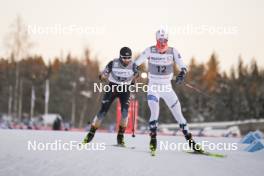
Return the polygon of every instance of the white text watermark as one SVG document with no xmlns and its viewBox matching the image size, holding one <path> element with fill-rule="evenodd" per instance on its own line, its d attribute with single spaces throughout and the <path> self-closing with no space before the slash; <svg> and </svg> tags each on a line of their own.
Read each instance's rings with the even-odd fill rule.
<svg viewBox="0 0 264 176">
<path fill-rule="evenodd" d="M 194 147 L 199 150 L 201 149 L 204 150 L 209 150 L 226 151 L 234 151 L 238 150 L 238 144 L 236 143 L 226 143 L 222 142 L 214 143 L 207 141 L 204 141 L 197 143 L 199 145 L 191 146 L 192 149 Z M 159 144 L 159 150 L 168 151 L 186 151 L 190 149 L 189 143 L 182 143 L 180 142 L 178 143 L 166 141 L 160 141 Z"/>
<path fill-rule="evenodd" d="M 28 25 L 27 27 L 27 31 L 29 34 L 36 35 L 56 35 L 60 36 L 67 35 L 101 35 L 105 33 L 105 26 L 82 26 L 73 24 L 71 25 L 54 24 L 49 26 L 32 25 Z"/>
<path fill-rule="evenodd" d="M 107 84 L 105 85 L 101 83 L 94 83 L 93 86 L 93 91 L 96 92 L 134 92 L 132 93 L 141 91 L 146 92 L 152 91 L 150 92 L 168 92 L 172 91 L 172 88 L 170 84 L 157 84 L 147 85 L 143 83 L 138 83 L 130 85 L 128 84 L 112 84 L 114 85 Z"/>
<path fill-rule="evenodd" d="M 28 141 L 27 144 L 27 150 L 30 151 L 75 151 L 89 150 L 96 151 L 104 151 L 106 148 L 106 144 L 104 143 L 93 143 L 83 144 L 77 141 L 72 141 L 64 142 L 61 140 L 55 140 L 51 142 L 45 142 L 39 141 L 33 140 L 35 141 Z"/>
</svg>

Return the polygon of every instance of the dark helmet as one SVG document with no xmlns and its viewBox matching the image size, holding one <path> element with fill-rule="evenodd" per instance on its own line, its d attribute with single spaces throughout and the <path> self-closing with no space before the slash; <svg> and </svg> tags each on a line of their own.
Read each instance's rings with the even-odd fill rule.
<svg viewBox="0 0 264 176">
<path fill-rule="evenodd" d="M 122 47 L 120 51 L 120 55 L 119 59 L 122 65 L 126 66 L 131 62 L 132 52 L 130 48 L 126 47 Z"/>
<path fill-rule="evenodd" d="M 120 58 L 123 59 L 131 59 L 132 55 L 132 52 L 130 48 L 126 47 L 122 47 L 120 51 Z"/>
</svg>

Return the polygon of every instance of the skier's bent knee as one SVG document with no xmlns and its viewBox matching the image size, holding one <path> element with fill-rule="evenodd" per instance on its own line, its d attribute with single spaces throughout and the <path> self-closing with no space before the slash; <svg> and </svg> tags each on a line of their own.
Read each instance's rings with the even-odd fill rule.
<svg viewBox="0 0 264 176">
<path fill-rule="evenodd" d="M 122 108 L 124 109 L 121 109 L 122 118 L 127 118 L 128 114 L 128 109 L 126 108 Z"/>
<path fill-rule="evenodd" d="M 155 96 L 150 94 L 150 95 L 147 96 L 147 100 L 150 101 L 158 102 L 158 98 Z"/>
</svg>

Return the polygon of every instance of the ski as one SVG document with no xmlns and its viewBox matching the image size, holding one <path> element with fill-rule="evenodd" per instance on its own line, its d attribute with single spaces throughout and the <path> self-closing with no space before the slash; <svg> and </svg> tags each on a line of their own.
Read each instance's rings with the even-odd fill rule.
<svg viewBox="0 0 264 176">
<path fill-rule="evenodd" d="M 202 155 L 211 157 L 220 158 L 225 158 L 226 156 L 227 155 L 217 153 L 207 152 L 208 151 L 203 152 L 189 151 L 185 151 L 186 153 L 193 154 Z"/>
<path fill-rule="evenodd" d="M 130 149 L 135 149 L 135 147 L 133 146 L 129 146 L 118 144 L 114 144 L 110 146 L 116 147 Z"/>
</svg>

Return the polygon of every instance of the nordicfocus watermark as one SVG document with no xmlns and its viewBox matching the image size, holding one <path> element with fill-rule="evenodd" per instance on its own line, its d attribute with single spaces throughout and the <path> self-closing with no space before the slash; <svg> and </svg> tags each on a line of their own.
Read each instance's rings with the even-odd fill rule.
<svg viewBox="0 0 264 176">
<path fill-rule="evenodd" d="M 105 28 L 107 27 L 103 26 L 82 26 L 73 24 L 71 25 L 53 24 L 54 25 L 47 26 L 33 25 L 29 25 L 27 26 L 27 30 L 28 34 L 35 35 L 57 35 L 61 36 L 66 35 L 101 35 L 105 33 L 106 29 Z"/>
<path fill-rule="evenodd" d="M 172 89 L 171 85 L 167 84 L 157 84 L 147 85 L 143 83 L 138 83 L 130 85 L 126 84 L 118 84 L 108 85 L 110 84 L 105 85 L 101 83 L 94 83 L 93 86 L 93 91 L 96 92 L 133 92 L 137 92 L 141 91 L 146 92 L 150 91 L 155 92 L 168 92 L 172 91 Z"/>
<path fill-rule="evenodd" d="M 226 151 L 234 151 L 238 150 L 238 143 L 226 143 L 222 142 L 214 143 L 207 141 L 203 141 L 194 146 L 189 146 L 189 143 L 186 142 L 184 143 L 179 142 L 179 143 L 164 141 L 159 141 L 159 150 L 164 151 L 185 151 L 189 150 L 194 147 L 198 150 L 202 149 L 203 150 L 209 150 Z"/>
<path fill-rule="evenodd" d="M 35 141 L 28 141 L 27 144 L 27 150 L 30 151 L 80 151 L 84 150 L 93 151 L 104 151 L 106 148 L 106 144 L 104 143 L 93 143 L 83 144 L 77 141 L 74 141 L 64 142 L 61 140 L 55 140 L 52 142 L 44 142 L 33 140 Z"/>
<path fill-rule="evenodd" d="M 238 28 L 239 30 L 238 26 L 234 25 L 218 25 L 200 24 L 182 24 L 184 25 L 174 26 L 169 26 L 165 25 L 161 26 L 163 28 L 167 30 L 170 34 L 171 35 L 194 35 L 198 36 L 205 35 L 216 35 L 221 36 L 226 35 L 230 36 L 234 35 L 238 35 L 239 31 Z"/>
</svg>

